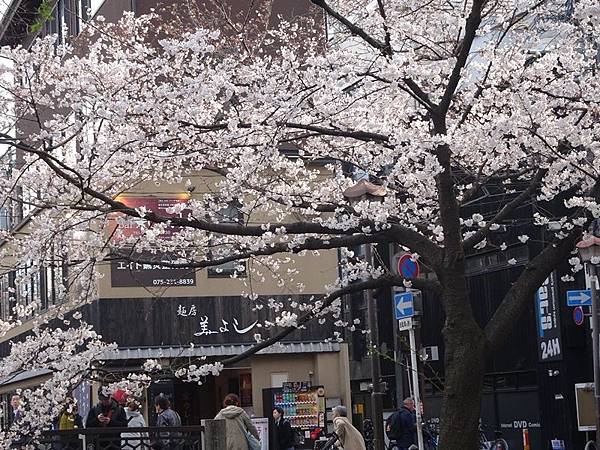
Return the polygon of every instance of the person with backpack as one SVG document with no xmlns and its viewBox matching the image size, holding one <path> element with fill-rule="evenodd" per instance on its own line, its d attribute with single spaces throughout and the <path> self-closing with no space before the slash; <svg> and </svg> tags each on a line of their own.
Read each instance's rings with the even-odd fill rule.
<svg viewBox="0 0 600 450">
<path fill-rule="evenodd" d="M 347 408 L 343 406 L 337 406 L 333 408 L 333 415 L 334 433 L 337 438 L 337 440 L 334 445 L 339 448 L 343 448 L 345 450 L 366 450 L 365 442 L 363 437 L 357 429 L 355 428 L 347 417 Z"/>
<path fill-rule="evenodd" d="M 403 406 L 386 420 L 386 432 L 387 436 L 390 441 L 390 449 L 395 448 L 398 450 L 408 450 L 412 445 L 416 445 L 417 440 L 416 435 L 416 414 L 414 400 L 411 398 L 406 398 L 403 402 Z"/>
<path fill-rule="evenodd" d="M 156 425 L 157 428 L 182 427 L 181 419 L 178 413 L 172 409 L 169 399 L 163 395 L 157 395 L 154 400 L 155 410 L 157 414 Z M 156 438 L 152 444 L 152 448 L 156 450 L 176 450 L 182 446 L 181 432 L 162 431 L 157 433 Z"/>
<path fill-rule="evenodd" d="M 284 410 L 280 407 L 275 407 L 272 413 L 274 424 L 275 442 L 276 450 L 294 450 L 295 446 L 295 433 L 291 426 L 290 422 L 284 416 Z"/>
</svg>

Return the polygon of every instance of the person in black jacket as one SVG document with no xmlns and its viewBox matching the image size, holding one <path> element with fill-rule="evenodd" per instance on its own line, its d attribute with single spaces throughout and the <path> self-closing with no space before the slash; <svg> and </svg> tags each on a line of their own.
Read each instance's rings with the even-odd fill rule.
<svg viewBox="0 0 600 450">
<path fill-rule="evenodd" d="M 19 394 L 15 394 L 11 396 L 10 404 L 11 408 L 9 413 L 8 420 L 8 427 L 12 426 L 14 423 L 18 422 L 22 419 L 21 402 L 21 398 Z"/>
<path fill-rule="evenodd" d="M 275 440 L 276 450 L 294 450 L 294 432 L 289 421 L 284 418 L 284 413 L 283 409 L 279 407 L 275 407 L 272 414 L 274 420 Z"/>
<path fill-rule="evenodd" d="M 417 439 L 416 432 L 416 414 L 414 400 L 411 398 L 406 398 L 400 410 L 393 414 L 386 428 L 386 431 L 390 440 L 390 449 L 394 448 L 398 450 L 408 450 L 411 446 L 416 444 Z"/>
<path fill-rule="evenodd" d="M 123 428 L 127 427 L 127 418 L 124 410 L 116 401 L 112 399 L 110 394 L 105 389 L 101 387 L 98 392 L 99 401 L 97 405 L 92 408 L 89 412 L 85 424 L 86 428 L 102 428 L 106 427 L 115 428 Z M 121 449 L 121 441 L 119 432 L 112 435 L 104 435 L 99 436 L 99 443 L 100 447 L 112 449 Z"/>
<path fill-rule="evenodd" d="M 112 399 L 110 394 L 105 391 L 103 387 L 98 390 L 99 403 L 89 411 L 86 421 L 86 428 L 117 427 L 127 427 L 127 419 L 123 408 L 117 404 L 117 402 Z"/>
</svg>

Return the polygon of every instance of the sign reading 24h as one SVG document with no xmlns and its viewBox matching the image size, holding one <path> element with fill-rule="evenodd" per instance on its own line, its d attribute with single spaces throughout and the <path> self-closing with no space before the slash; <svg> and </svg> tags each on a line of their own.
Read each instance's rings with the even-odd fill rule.
<svg viewBox="0 0 600 450">
<path fill-rule="evenodd" d="M 562 359 L 562 349 L 560 323 L 560 313 L 556 289 L 555 275 L 553 272 L 544 282 L 538 290 L 536 294 L 536 311 L 538 335 L 538 356 L 540 362 L 558 361 Z"/>
</svg>

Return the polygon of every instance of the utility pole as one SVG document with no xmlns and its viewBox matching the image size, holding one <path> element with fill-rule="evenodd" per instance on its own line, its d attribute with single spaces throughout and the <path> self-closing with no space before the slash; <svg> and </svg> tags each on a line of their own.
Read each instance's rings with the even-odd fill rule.
<svg viewBox="0 0 600 450">
<path fill-rule="evenodd" d="M 592 327 L 593 368 L 594 384 L 594 393 L 596 404 L 596 434 L 595 436 L 596 448 L 600 448 L 600 371 L 599 338 L 598 315 L 598 278 L 596 265 L 590 262 L 587 265 L 591 283 L 592 309 L 591 323 Z"/>
<path fill-rule="evenodd" d="M 581 241 L 576 244 L 581 260 L 585 263 L 590 280 L 591 301 L 592 317 L 591 315 L 592 337 L 593 365 L 594 387 L 594 393 L 596 405 L 596 432 L 595 436 L 596 448 L 600 448 L 600 353 L 599 334 L 600 330 L 598 318 L 598 291 L 599 287 L 598 283 L 597 265 L 600 260 L 600 221 L 597 219 L 591 223 L 589 232 Z"/>
<path fill-rule="evenodd" d="M 369 338 L 372 388 L 371 399 L 372 419 L 374 434 L 373 448 L 376 450 L 384 450 L 383 409 L 383 403 L 380 378 L 381 378 L 378 348 L 377 305 L 372 290 L 368 289 L 363 292 L 365 292 L 367 307 L 368 322 L 370 331 Z M 365 260 L 373 267 L 372 246 L 371 242 L 365 245 Z"/>
<path fill-rule="evenodd" d="M 384 450 L 383 419 L 383 402 L 381 389 L 380 372 L 380 365 L 378 352 L 377 311 L 377 306 L 371 290 L 367 289 L 364 293 L 367 306 L 368 323 L 370 331 L 369 337 L 372 387 L 371 400 L 372 420 L 374 431 L 374 450 Z M 350 187 L 343 192 L 344 197 L 351 203 L 355 203 L 361 201 L 382 201 L 386 194 L 385 187 L 376 185 L 364 179 L 360 179 L 355 185 Z M 372 243 L 370 242 L 365 244 L 365 260 L 370 267 L 374 267 L 372 252 Z"/>
</svg>

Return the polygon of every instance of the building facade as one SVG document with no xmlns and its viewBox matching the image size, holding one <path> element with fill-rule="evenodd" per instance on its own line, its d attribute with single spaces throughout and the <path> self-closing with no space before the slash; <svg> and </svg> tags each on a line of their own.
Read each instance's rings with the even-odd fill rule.
<svg viewBox="0 0 600 450">
<path fill-rule="evenodd" d="M 118 343 L 118 351 L 106 356 L 101 374 L 107 382 L 118 380 L 127 373 L 139 371 L 146 359 L 156 360 L 163 368 L 147 392 L 149 398 L 159 393 L 171 396 L 184 424 L 199 424 L 201 419 L 214 417 L 221 407 L 224 396 L 230 393 L 239 394 L 244 408 L 252 415 L 270 417 L 270 405 L 263 405 L 264 389 L 277 388 L 288 382 L 298 382 L 322 387 L 327 405 L 351 404 L 347 344 L 333 338 L 336 328 L 331 324 L 323 325 L 316 322 L 295 331 L 279 343 L 227 367 L 218 377 L 206 376 L 200 384 L 180 381 L 174 374 L 181 367 L 221 361 L 248 351 L 257 341 L 268 338 L 281 329 L 275 324 L 277 312 L 283 309 L 298 309 L 324 295 L 324 288 L 338 277 L 338 257 L 336 251 L 326 251 L 317 256 L 310 254 L 294 257 L 298 272 L 293 283 L 285 283 L 286 273 L 263 276 L 249 267 L 253 262 L 229 264 L 203 270 L 172 268 L 159 265 L 170 255 L 148 255 L 154 262 L 141 262 L 115 258 L 96 267 L 102 275 L 97 285 L 98 299 L 80 308 L 85 321 L 93 325 L 106 341 Z M 45 22 L 39 32 L 31 32 L 40 2 L 15 0 L 7 10 L 1 23 L 3 33 L 0 39 L 2 45 L 30 45 L 36 34 L 59 33 L 59 41 L 76 38 L 88 18 L 88 13 L 102 15 L 109 21 L 116 21 L 126 10 L 141 14 L 152 10 L 170 20 L 175 5 L 189 5 L 194 2 L 172 2 L 107 0 L 59 0 L 54 3 L 53 19 Z M 54 265 L 33 275 L 30 289 L 11 295 L 20 274 L 16 271 L 7 271 L 0 276 L 0 315 L 7 318 L 16 305 L 41 304 L 35 314 L 42 314 L 58 305 L 58 294 L 67 288 L 69 275 L 67 266 Z M 216 181 L 213 173 L 190 174 L 196 189 L 192 192 L 184 186 L 143 183 L 119 197 L 120 201 L 135 207 L 144 206 L 153 211 L 167 214 L 165 210 L 174 204 L 202 195 Z M 6 396 L 18 389 L 33 386 L 49 376 L 43 373 L 22 373 L 0 383 L 0 393 Z M 28 220 L 35 211 L 26 209 L 17 202 L 4 212 L 4 227 L 27 231 Z M 288 18 L 311 13 L 307 4 L 301 7 L 292 1 L 276 1 L 267 23 L 274 24 L 279 13 Z M 20 340 L 31 330 L 35 317 L 33 313 L 29 319 L 0 339 L 0 357 L 10 352 L 10 342 Z M 95 402 L 95 389 L 85 385 L 77 395 L 91 403 Z M 253 2 L 232 2 L 232 10 L 252 8 Z M 237 214 L 234 204 L 223 215 Z M 13 158 L 18 165 L 18 154 Z"/>
</svg>

